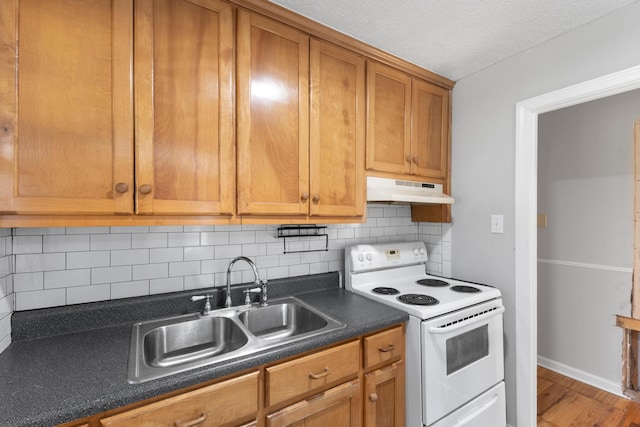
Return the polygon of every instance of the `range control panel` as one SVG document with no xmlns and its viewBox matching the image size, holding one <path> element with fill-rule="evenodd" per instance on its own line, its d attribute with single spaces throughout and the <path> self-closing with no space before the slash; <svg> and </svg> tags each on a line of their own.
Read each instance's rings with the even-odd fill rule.
<svg viewBox="0 0 640 427">
<path fill-rule="evenodd" d="M 346 267 L 352 272 L 361 272 L 371 270 L 409 265 L 413 265 L 421 263 L 427 263 L 428 257 L 425 242 L 417 241 L 415 242 L 403 242 L 383 244 L 367 245 L 356 245 L 351 247 L 347 254 L 347 263 Z"/>
</svg>

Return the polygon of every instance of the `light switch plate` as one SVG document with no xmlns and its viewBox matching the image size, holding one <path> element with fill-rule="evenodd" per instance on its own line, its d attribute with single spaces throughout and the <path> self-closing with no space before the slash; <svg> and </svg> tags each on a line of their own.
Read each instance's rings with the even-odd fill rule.
<svg viewBox="0 0 640 427">
<path fill-rule="evenodd" d="M 491 232 L 494 233 L 504 233 L 504 216 L 500 214 L 498 215 L 493 215 L 492 213 L 491 218 Z"/>
</svg>

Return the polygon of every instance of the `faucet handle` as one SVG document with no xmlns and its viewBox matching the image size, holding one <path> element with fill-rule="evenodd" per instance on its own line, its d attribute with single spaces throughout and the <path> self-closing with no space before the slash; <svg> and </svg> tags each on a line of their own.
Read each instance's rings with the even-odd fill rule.
<svg viewBox="0 0 640 427">
<path fill-rule="evenodd" d="M 250 306 L 251 306 L 251 299 L 250 297 L 251 293 L 257 293 L 261 292 L 261 288 L 259 287 L 254 287 L 256 288 L 247 289 L 243 291 L 245 294 L 245 305 Z"/>
<path fill-rule="evenodd" d="M 261 305 L 263 306 L 267 306 L 268 302 L 267 293 L 267 280 L 262 280 L 260 284 L 261 286 Z"/>
<path fill-rule="evenodd" d="M 212 296 L 214 295 L 205 294 L 207 295 L 196 295 L 191 297 L 191 301 L 198 301 L 204 299 L 206 300 L 204 308 L 202 313 L 203 315 L 207 315 L 210 313 L 211 309 L 210 298 L 214 297 Z"/>
</svg>

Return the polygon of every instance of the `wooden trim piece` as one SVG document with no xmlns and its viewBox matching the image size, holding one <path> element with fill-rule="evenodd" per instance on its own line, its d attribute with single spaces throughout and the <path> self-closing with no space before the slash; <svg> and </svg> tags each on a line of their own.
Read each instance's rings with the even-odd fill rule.
<svg viewBox="0 0 640 427">
<path fill-rule="evenodd" d="M 633 261 L 633 271 L 631 303 L 632 304 L 631 315 L 634 318 L 640 318 L 640 119 L 635 121 L 634 126 L 634 216 L 634 238 Z"/>
<path fill-rule="evenodd" d="M 640 319 L 637 319 L 619 315 L 616 315 L 616 326 L 626 329 L 634 331 L 640 331 Z"/>
</svg>

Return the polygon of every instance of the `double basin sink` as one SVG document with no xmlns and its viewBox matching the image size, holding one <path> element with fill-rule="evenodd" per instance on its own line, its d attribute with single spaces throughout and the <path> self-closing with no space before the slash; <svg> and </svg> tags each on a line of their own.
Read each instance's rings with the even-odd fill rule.
<svg viewBox="0 0 640 427">
<path fill-rule="evenodd" d="M 131 338 L 128 367 L 128 382 L 138 383 L 236 358 L 249 356 L 257 352 L 295 341 L 319 335 L 346 326 L 292 296 L 271 302 L 266 306 L 244 306 L 215 310 L 204 316 L 197 313 L 134 323 Z"/>
</svg>

